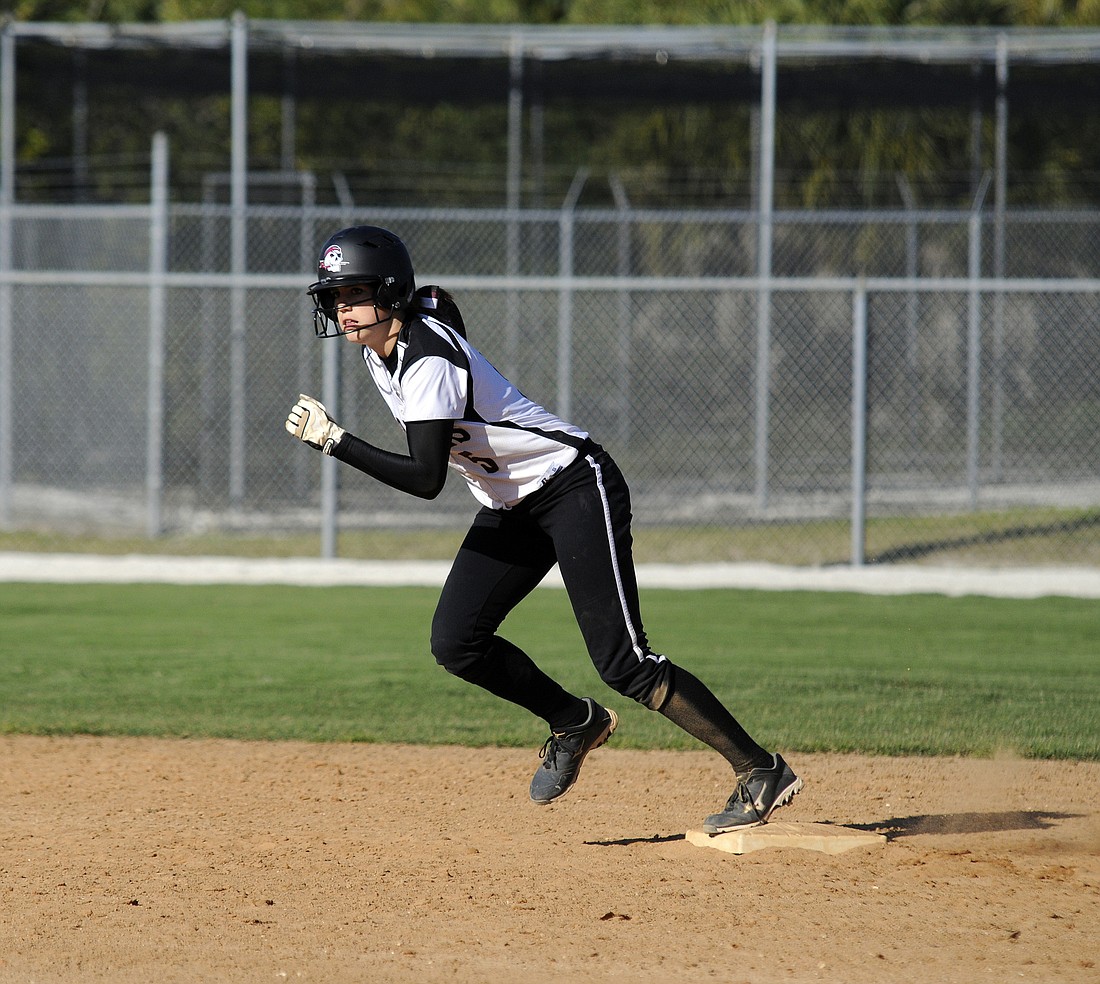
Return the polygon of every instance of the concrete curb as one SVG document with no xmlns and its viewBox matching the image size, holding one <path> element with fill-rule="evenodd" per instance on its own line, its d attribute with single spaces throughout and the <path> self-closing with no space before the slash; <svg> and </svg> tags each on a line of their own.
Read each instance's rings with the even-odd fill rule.
<svg viewBox="0 0 1100 984">
<path fill-rule="evenodd" d="M 766 564 L 646 564 L 638 566 L 638 581 L 643 588 L 705 589 L 720 588 L 775 590 L 839 591 L 878 594 L 934 593 L 952 596 L 973 595 L 1019 598 L 1054 596 L 1100 598 L 1100 570 L 1089 568 L 1018 568 L 990 569 L 929 567 L 913 565 L 850 567 L 790 567 Z M 440 586 L 450 568 L 450 561 L 377 561 L 307 558 L 180 557 L 148 555 L 103 556 L 80 554 L 0 552 L 0 582 L 68 583 L 271 584 L 310 586 Z M 546 587 L 562 587 L 556 568 L 545 580 Z"/>
</svg>

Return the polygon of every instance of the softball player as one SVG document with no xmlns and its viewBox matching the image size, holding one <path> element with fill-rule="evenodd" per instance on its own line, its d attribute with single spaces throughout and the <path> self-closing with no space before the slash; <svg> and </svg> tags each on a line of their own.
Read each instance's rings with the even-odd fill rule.
<svg viewBox="0 0 1100 984">
<path fill-rule="evenodd" d="M 604 682 L 615 691 L 659 713 L 722 755 L 734 770 L 735 789 L 722 809 L 704 820 L 703 829 L 713 834 L 763 822 L 802 788 L 802 782 L 780 756 L 761 748 L 699 679 L 650 647 L 642 623 L 632 552 L 630 493 L 612 457 L 582 429 L 528 399 L 467 340 L 461 317 L 449 294 L 435 287 L 416 290 L 409 252 L 397 235 L 378 227 L 362 226 L 337 231 L 321 248 L 317 280 L 307 289 L 315 304 L 314 327 L 320 337 L 342 336 L 359 347 L 378 390 L 407 436 L 408 455 L 383 450 L 340 428 L 317 400 L 302 394 L 284 425 L 291 435 L 393 487 L 430 500 L 441 493 L 449 467 L 460 473 L 481 506 L 458 552 L 439 599 L 431 630 L 432 655 L 446 670 L 545 719 L 550 731 L 529 789 L 533 803 L 548 804 L 572 788 L 586 755 L 612 736 L 618 716 L 589 697 L 574 696 L 545 674 L 524 651 L 496 633 L 507 615 L 557 563 L 590 657 Z"/>
</svg>

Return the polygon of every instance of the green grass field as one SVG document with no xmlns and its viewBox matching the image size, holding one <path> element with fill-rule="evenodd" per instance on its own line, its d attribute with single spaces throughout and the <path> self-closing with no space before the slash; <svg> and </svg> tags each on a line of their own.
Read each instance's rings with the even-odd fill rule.
<svg viewBox="0 0 1100 984">
<path fill-rule="evenodd" d="M 0 584 L 0 731 L 9 733 L 150 735 L 535 746 L 544 738 L 542 722 L 450 676 L 433 663 L 426 641 L 436 589 Z M 1100 634 L 1095 601 L 1068 599 L 1025 600 L 717 590 L 687 592 L 650 590 L 643 596 L 652 644 L 703 678 L 763 744 L 793 751 L 863 751 L 875 754 L 955 754 L 1100 759 Z M 571 689 L 598 696 L 621 713 L 618 747 L 700 747 L 662 718 L 606 690 L 585 655 L 564 591 L 540 590 L 513 613 L 504 631 Z"/>
</svg>

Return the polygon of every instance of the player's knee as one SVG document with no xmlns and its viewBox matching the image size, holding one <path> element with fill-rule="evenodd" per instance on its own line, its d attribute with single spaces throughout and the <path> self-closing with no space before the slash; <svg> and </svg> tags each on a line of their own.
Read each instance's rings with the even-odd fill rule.
<svg viewBox="0 0 1100 984">
<path fill-rule="evenodd" d="M 431 652 L 437 664 L 455 675 L 462 676 L 460 670 L 469 660 L 469 648 L 456 636 L 439 632 L 433 629 L 430 641 Z"/>
<path fill-rule="evenodd" d="M 436 663 L 452 674 L 465 680 L 484 659 L 488 646 L 487 642 L 457 631 L 445 625 L 434 624 L 430 639 L 430 648 Z"/>
<path fill-rule="evenodd" d="M 666 701 L 671 683 L 673 669 L 672 665 L 665 657 L 651 654 L 635 662 L 625 662 L 614 669 L 610 667 L 601 672 L 601 677 L 606 685 L 616 692 L 653 710 L 657 710 Z"/>
</svg>

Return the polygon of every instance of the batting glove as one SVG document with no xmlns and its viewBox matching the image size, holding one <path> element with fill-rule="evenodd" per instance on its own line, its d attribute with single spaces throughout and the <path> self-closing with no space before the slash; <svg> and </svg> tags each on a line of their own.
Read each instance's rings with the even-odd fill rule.
<svg viewBox="0 0 1100 984">
<path fill-rule="evenodd" d="M 331 455 L 334 449 L 346 432 L 334 422 L 323 405 L 313 398 L 304 394 L 300 394 L 298 401 L 289 413 L 285 426 L 287 432 L 312 447 L 321 450 L 326 454 Z"/>
</svg>

